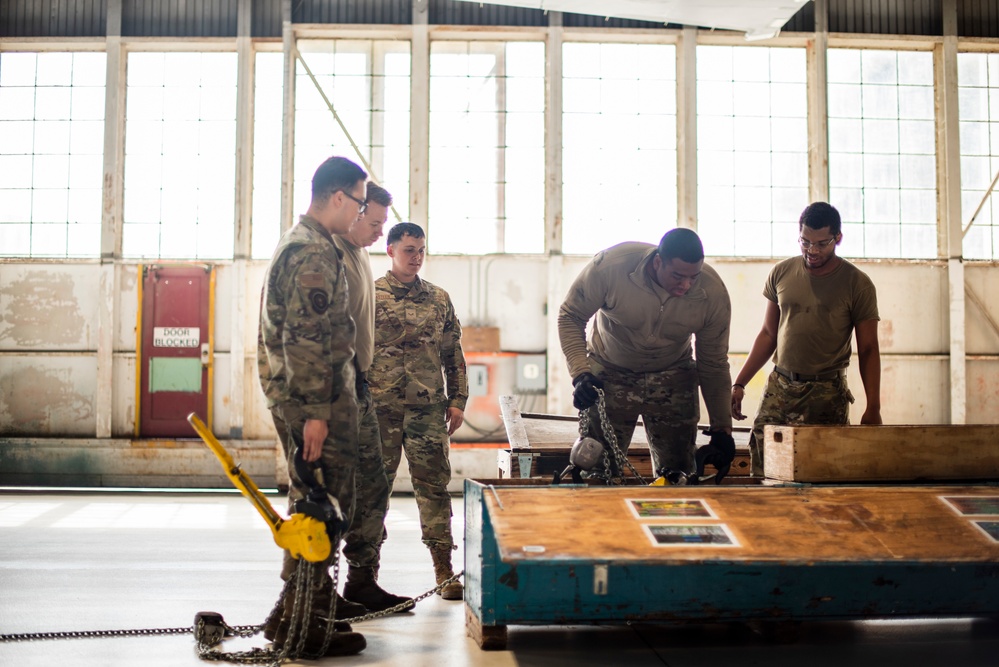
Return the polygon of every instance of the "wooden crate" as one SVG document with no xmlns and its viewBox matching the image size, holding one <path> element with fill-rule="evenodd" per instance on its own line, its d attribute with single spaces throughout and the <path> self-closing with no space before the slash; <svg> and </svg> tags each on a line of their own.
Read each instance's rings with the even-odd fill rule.
<svg viewBox="0 0 999 667">
<path fill-rule="evenodd" d="M 744 621 L 778 622 L 829 619 L 996 616 L 999 610 L 999 489 L 993 486 L 621 487 L 549 486 L 527 480 L 465 480 L 465 576 L 466 630 L 485 649 L 504 649 L 509 625 L 537 625 L 683 621 L 715 622 Z"/>
<path fill-rule="evenodd" d="M 463 327 L 461 341 L 461 345 L 464 352 L 486 352 L 495 353 L 500 352 L 500 331 L 498 327 Z"/>
<path fill-rule="evenodd" d="M 999 425 L 886 425 L 879 426 L 765 426 L 764 459 L 765 477 L 790 482 L 845 482 L 947 480 L 999 480 Z"/>
</svg>

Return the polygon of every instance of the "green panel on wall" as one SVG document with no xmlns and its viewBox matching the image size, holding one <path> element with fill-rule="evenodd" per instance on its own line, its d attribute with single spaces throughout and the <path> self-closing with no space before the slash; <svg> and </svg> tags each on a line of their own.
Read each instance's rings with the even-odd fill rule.
<svg viewBox="0 0 999 667">
<path fill-rule="evenodd" d="M 193 357 L 185 358 L 154 357 L 150 359 L 149 382 L 149 393 L 167 391 L 200 393 L 202 386 L 202 364 L 200 358 Z"/>
</svg>

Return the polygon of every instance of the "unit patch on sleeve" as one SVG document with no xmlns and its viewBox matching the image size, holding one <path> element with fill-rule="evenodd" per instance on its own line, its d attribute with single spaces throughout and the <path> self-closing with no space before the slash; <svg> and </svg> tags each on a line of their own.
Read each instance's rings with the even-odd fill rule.
<svg viewBox="0 0 999 667">
<path fill-rule="evenodd" d="M 321 289 L 312 289 L 309 293 L 309 299 L 314 310 L 318 314 L 324 314 L 329 307 L 329 298 L 325 291 Z"/>
</svg>

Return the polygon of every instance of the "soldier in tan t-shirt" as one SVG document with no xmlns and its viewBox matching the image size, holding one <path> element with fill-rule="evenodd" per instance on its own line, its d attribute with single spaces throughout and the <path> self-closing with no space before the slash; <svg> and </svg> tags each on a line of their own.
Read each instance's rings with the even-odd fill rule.
<svg viewBox="0 0 999 667">
<path fill-rule="evenodd" d="M 768 424 L 848 424 L 849 405 L 854 399 L 847 386 L 846 373 L 851 354 L 851 335 L 856 332 L 860 371 L 868 405 L 861 419 L 861 424 L 880 424 L 880 356 L 877 332 L 879 318 L 875 286 L 868 276 L 851 263 L 836 255 L 836 247 L 842 239 L 840 214 L 826 202 L 815 202 L 806 207 L 799 220 L 799 241 L 803 255 L 779 262 L 771 271 L 764 289 L 768 304 L 763 326 L 732 389 L 732 412 L 735 419 L 745 419 L 742 409 L 744 388 L 772 355 L 775 367 L 768 379 L 750 438 L 752 475 L 763 476 L 763 427 Z"/>
<path fill-rule="evenodd" d="M 355 221 L 348 232 L 334 237 L 337 246 L 343 253 L 345 271 L 349 290 L 350 311 L 357 325 L 355 337 L 359 423 L 358 438 L 358 463 L 355 478 L 355 504 L 350 527 L 344 537 L 343 553 L 349 567 L 342 595 L 348 602 L 337 608 L 338 617 L 347 618 L 384 610 L 405 603 L 412 603 L 412 598 L 387 593 L 377 583 L 380 560 L 380 547 L 384 537 L 384 521 L 389 502 L 390 488 L 385 468 L 378 420 L 367 379 L 373 361 L 375 316 L 375 287 L 367 249 L 382 236 L 392 198 L 389 192 L 375 183 L 368 182 L 366 194 L 366 208 L 362 216 Z"/>
</svg>

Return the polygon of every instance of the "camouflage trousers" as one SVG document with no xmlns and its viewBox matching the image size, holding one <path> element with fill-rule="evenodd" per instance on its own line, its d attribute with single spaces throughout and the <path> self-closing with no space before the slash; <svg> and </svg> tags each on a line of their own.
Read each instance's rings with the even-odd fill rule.
<svg viewBox="0 0 999 667">
<path fill-rule="evenodd" d="M 429 547 L 440 545 L 452 548 L 454 544 L 451 528 L 452 506 L 447 486 L 451 478 L 451 469 L 449 459 L 449 442 L 445 421 L 446 403 L 405 406 L 378 404 L 378 416 L 381 432 L 383 457 L 390 491 L 394 483 L 403 452 L 408 462 L 421 523 L 422 541 Z"/>
<path fill-rule="evenodd" d="M 349 520 L 353 509 L 355 490 L 355 472 L 358 456 L 357 431 L 357 403 L 353 394 L 342 394 L 332 406 L 332 416 L 328 423 L 329 431 L 322 448 L 317 479 L 338 502 L 343 516 Z M 293 511 L 294 502 L 305 497 L 308 490 L 296 471 L 293 457 L 295 448 L 303 445 L 303 433 L 306 417 L 300 409 L 286 406 L 279 408 L 272 408 L 271 413 L 281 445 L 288 462 L 289 480 L 289 514 Z M 298 561 L 285 551 L 281 577 L 287 580 L 295 573 Z M 331 559 L 327 566 L 333 564 Z"/>
<path fill-rule="evenodd" d="M 792 381 L 773 370 L 767 382 L 754 423 L 749 442 L 751 461 L 751 475 L 764 477 L 764 425 L 799 425 L 812 424 L 843 425 L 849 423 L 849 406 L 854 400 L 844 376 L 828 380 L 816 381 Z"/>
<path fill-rule="evenodd" d="M 358 461 L 355 478 L 355 499 L 353 517 L 348 531 L 344 537 L 343 553 L 349 565 L 360 568 L 379 568 L 380 558 L 380 546 L 384 539 L 384 523 L 389 501 L 390 488 L 385 469 L 378 419 L 370 398 L 366 406 L 362 406 L 358 434 Z"/>
<path fill-rule="evenodd" d="M 604 367 L 591 358 L 593 373 L 604 382 L 606 412 L 622 452 L 626 454 L 634 432 L 638 417 L 642 417 L 650 449 L 654 471 L 666 468 L 690 472 L 694 470 L 694 453 L 697 423 L 699 418 L 698 381 L 696 367 L 692 361 L 668 370 L 646 373 L 625 371 Z M 596 409 L 590 408 L 590 434 L 605 442 Z"/>
</svg>

